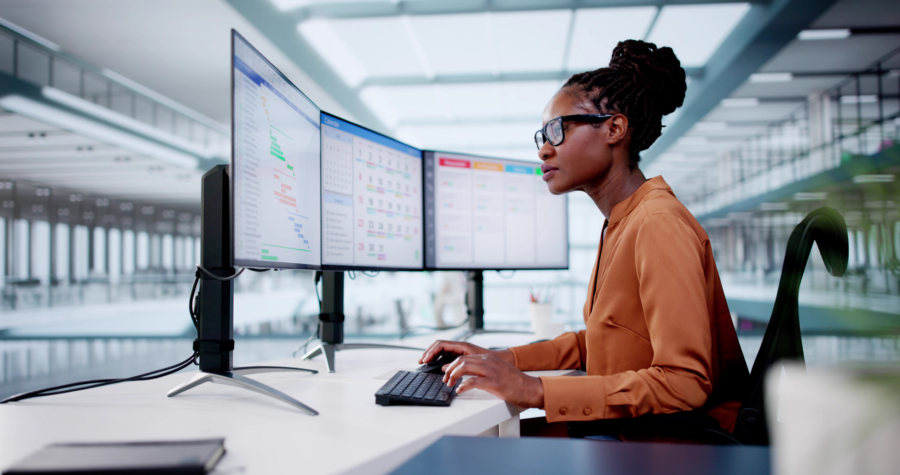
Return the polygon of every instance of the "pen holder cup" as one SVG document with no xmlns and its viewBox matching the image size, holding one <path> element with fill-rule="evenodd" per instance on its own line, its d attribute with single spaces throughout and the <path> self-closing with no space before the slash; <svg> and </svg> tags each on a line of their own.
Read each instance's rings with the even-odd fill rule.
<svg viewBox="0 0 900 475">
<path fill-rule="evenodd" d="M 551 339 L 563 333 L 564 324 L 551 321 L 551 317 L 553 312 L 553 306 L 549 303 L 533 303 L 530 304 L 532 328 L 535 334 L 536 339 L 540 340 L 547 339 Z"/>
</svg>

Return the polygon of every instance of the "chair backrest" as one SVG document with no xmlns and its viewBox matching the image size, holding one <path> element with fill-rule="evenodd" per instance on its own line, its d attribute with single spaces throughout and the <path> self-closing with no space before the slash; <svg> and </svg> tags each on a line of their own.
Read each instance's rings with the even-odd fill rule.
<svg viewBox="0 0 900 475">
<path fill-rule="evenodd" d="M 793 231 L 788 242 L 780 281 L 772 314 L 751 372 L 747 395 L 742 403 L 734 432 L 736 438 L 746 444 L 768 444 L 768 430 L 763 400 L 765 375 L 768 369 L 780 360 L 786 359 L 805 363 L 799 321 L 798 298 L 801 281 L 814 241 L 817 245 L 827 269 L 833 276 L 842 277 L 847 269 L 848 257 L 848 235 L 845 221 L 835 209 L 824 207 L 812 211 Z"/>
</svg>

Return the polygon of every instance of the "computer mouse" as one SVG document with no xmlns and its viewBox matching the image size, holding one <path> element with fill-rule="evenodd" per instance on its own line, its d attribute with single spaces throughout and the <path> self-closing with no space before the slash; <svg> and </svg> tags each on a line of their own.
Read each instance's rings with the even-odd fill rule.
<svg viewBox="0 0 900 475">
<path fill-rule="evenodd" d="M 430 362 L 423 365 L 416 369 L 417 372 L 436 374 L 445 374 L 442 370 L 443 366 L 451 362 L 456 358 L 453 354 L 442 352 Z"/>
</svg>

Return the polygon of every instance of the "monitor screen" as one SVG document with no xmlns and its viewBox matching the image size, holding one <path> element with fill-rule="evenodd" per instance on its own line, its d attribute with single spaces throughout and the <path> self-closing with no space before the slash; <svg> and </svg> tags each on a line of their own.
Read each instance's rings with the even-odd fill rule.
<svg viewBox="0 0 900 475">
<path fill-rule="evenodd" d="M 322 159 L 322 198 L 323 244 L 322 265 L 329 269 L 377 269 L 420 270 L 424 269 L 422 199 L 422 158 L 420 150 L 329 114 L 323 112 L 321 121 Z"/>
<path fill-rule="evenodd" d="M 236 266 L 275 268 L 319 268 L 321 264 L 320 193 L 319 171 L 320 167 L 320 112 L 317 106 L 237 33 L 233 31 L 232 136 L 232 160 L 231 164 L 234 259 Z"/>
<path fill-rule="evenodd" d="M 426 151 L 424 155 L 425 172 L 426 248 L 426 267 L 430 269 L 465 269 L 474 270 L 497 269 L 568 269 L 568 239 L 567 196 L 551 194 L 543 181 L 539 163 L 466 155 Z"/>
</svg>

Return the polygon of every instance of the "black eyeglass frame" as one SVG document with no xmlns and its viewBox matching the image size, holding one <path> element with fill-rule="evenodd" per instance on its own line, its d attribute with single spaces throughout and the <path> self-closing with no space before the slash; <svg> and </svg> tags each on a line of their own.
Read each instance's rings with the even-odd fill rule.
<svg viewBox="0 0 900 475">
<path fill-rule="evenodd" d="M 563 122 L 573 122 L 602 123 L 616 114 L 577 114 L 573 115 L 561 116 L 550 120 L 540 129 L 536 132 L 534 138 L 537 148 L 540 149 L 544 143 L 549 143 L 555 147 L 560 145 L 565 139 L 565 129 L 563 126 Z M 554 122 L 558 122 L 561 130 L 561 139 L 556 143 L 550 140 L 546 132 L 548 126 L 551 126 Z"/>
</svg>

